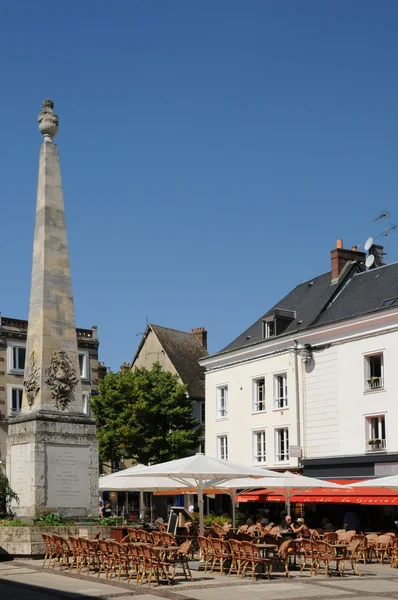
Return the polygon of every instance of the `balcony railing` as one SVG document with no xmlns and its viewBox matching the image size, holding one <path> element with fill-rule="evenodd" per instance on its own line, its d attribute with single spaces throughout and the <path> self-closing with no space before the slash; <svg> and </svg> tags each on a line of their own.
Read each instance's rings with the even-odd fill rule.
<svg viewBox="0 0 398 600">
<path fill-rule="evenodd" d="M 281 396 L 283 397 L 275 398 L 274 403 L 275 401 L 275 409 L 279 409 L 286 408 L 288 404 L 288 400 L 287 396 Z"/>
<path fill-rule="evenodd" d="M 384 439 L 376 439 L 368 441 L 368 445 L 367 452 L 371 452 L 384 451 L 386 450 L 386 440 Z"/>
<path fill-rule="evenodd" d="M 381 375 L 380 377 L 373 377 L 369 378 L 366 382 L 368 390 L 372 390 L 379 389 L 384 387 L 384 379 Z"/>
</svg>

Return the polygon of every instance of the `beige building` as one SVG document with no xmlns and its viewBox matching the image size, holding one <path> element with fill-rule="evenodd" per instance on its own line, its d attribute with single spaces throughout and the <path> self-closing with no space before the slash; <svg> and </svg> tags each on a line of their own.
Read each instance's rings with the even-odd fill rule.
<svg viewBox="0 0 398 600">
<path fill-rule="evenodd" d="M 0 467 L 5 468 L 6 452 L 6 442 L 8 427 L 8 418 L 12 415 L 16 415 L 21 411 L 27 336 L 28 321 L 0 316 L 0 462 Z M 96 395 L 98 388 L 98 379 L 106 375 L 106 367 L 98 361 L 98 350 L 99 344 L 97 327 L 93 325 L 92 329 L 77 329 L 77 336 L 79 355 L 79 361 L 84 411 L 88 416 L 90 412 L 89 401 L 90 395 Z"/>
<path fill-rule="evenodd" d="M 149 324 L 144 333 L 135 355 L 129 368 L 133 369 L 139 367 L 151 368 L 155 362 L 159 363 L 164 370 L 178 375 L 181 382 L 186 385 L 189 396 L 194 402 L 193 415 L 204 427 L 205 423 L 205 381 L 204 368 L 199 365 L 199 360 L 207 356 L 207 331 L 202 327 L 186 332 L 156 325 Z M 200 449 L 204 452 L 204 439 Z"/>
</svg>

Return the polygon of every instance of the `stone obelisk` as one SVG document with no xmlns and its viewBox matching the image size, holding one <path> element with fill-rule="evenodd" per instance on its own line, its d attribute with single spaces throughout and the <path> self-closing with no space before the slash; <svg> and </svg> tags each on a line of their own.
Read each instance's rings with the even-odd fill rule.
<svg viewBox="0 0 398 600">
<path fill-rule="evenodd" d="M 40 131 L 44 137 L 40 153 L 29 316 L 22 411 L 18 416 L 10 419 L 7 444 L 7 467 L 12 487 L 19 497 L 19 503 L 12 507 L 19 516 L 33 517 L 43 510 L 54 510 L 72 517 L 96 515 L 98 503 L 98 449 L 95 423 L 83 413 L 76 330 L 58 146 L 52 141 L 58 131 L 58 116 L 54 113 L 52 100 L 45 99 L 38 118 Z"/>
</svg>

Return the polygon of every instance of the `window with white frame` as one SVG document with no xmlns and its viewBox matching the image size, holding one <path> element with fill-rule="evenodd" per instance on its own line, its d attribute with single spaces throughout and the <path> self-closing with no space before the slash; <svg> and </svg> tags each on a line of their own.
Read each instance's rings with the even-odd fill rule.
<svg viewBox="0 0 398 600">
<path fill-rule="evenodd" d="M 217 440 L 218 446 L 218 458 L 222 460 L 228 460 L 228 436 L 226 435 L 221 435 L 223 436 L 218 436 Z"/>
<path fill-rule="evenodd" d="M 287 373 L 282 373 L 280 374 L 274 375 L 274 403 L 275 409 L 281 409 L 287 407 L 288 403 L 287 386 Z"/>
<path fill-rule="evenodd" d="M 386 428 L 385 415 L 375 415 L 366 417 L 366 421 L 367 451 L 386 450 Z"/>
<path fill-rule="evenodd" d="M 253 381 L 253 392 L 254 396 L 253 401 L 253 410 L 256 412 L 266 411 L 265 404 L 265 379 L 263 376 L 262 378 L 258 378 Z"/>
<path fill-rule="evenodd" d="M 275 324 L 274 320 L 269 320 L 271 321 L 263 321 L 263 339 L 265 339 L 276 336 L 275 335 Z"/>
<path fill-rule="evenodd" d="M 223 418 L 227 417 L 228 413 L 228 386 L 221 386 L 217 388 L 217 418 Z"/>
<path fill-rule="evenodd" d="M 8 385 L 8 415 L 14 415 L 20 413 L 22 409 L 23 386 Z"/>
<path fill-rule="evenodd" d="M 90 416 L 91 412 L 90 405 L 90 396 L 89 392 L 87 392 L 83 391 L 82 394 L 83 412 L 88 416 Z"/>
<path fill-rule="evenodd" d="M 253 433 L 254 455 L 254 463 L 262 463 L 266 462 L 266 435 L 265 430 L 260 430 L 262 431 L 257 431 Z"/>
<path fill-rule="evenodd" d="M 8 372 L 24 372 L 26 353 L 26 344 L 19 344 L 13 343 L 8 346 Z"/>
<path fill-rule="evenodd" d="M 365 356 L 365 391 L 379 389 L 384 387 L 384 357 L 382 352 L 371 354 Z"/>
<path fill-rule="evenodd" d="M 79 359 L 79 367 L 81 379 L 88 380 L 89 378 L 88 374 L 89 372 L 89 360 L 88 353 L 83 351 L 79 351 L 78 357 Z"/>
<path fill-rule="evenodd" d="M 289 428 L 281 428 L 275 430 L 275 435 L 276 457 L 276 462 L 283 462 L 289 460 Z"/>
</svg>

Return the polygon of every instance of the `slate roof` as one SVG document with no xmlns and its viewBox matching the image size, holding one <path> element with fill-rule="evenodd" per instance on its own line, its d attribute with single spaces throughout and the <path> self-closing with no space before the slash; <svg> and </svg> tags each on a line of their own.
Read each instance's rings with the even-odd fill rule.
<svg viewBox="0 0 398 600">
<path fill-rule="evenodd" d="M 170 359 L 182 381 L 186 385 L 190 397 L 200 399 L 205 398 L 205 369 L 199 365 L 198 361 L 208 355 L 207 351 L 193 334 L 152 324 L 149 324 L 147 331 L 151 329 L 157 337 L 169 359 Z M 136 353 L 136 357 L 139 351 L 140 347 Z"/>
<path fill-rule="evenodd" d="M 286 335 L 321 325 L 359 316 L 367 313 L 390 308 L 382 305 L 385 300 L 395 298 L 394 302 L 389 306 L 398 306 L 398 262 L 359 273 L 356 264 L 352 264 L 337 283 L 332 283 L 331 271 L 299 285 L 277 303 L 252 325 L 222 350 L 218 353 L 223 353 L 254 344 L 263 340 L 262 321 L 265 317 L 272 315 L 276 308 L 296 311 L 296 317 L 281 335 Z"/>
</svg>

